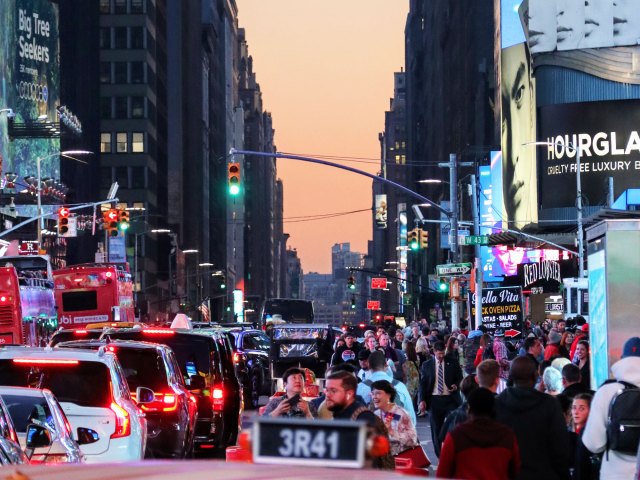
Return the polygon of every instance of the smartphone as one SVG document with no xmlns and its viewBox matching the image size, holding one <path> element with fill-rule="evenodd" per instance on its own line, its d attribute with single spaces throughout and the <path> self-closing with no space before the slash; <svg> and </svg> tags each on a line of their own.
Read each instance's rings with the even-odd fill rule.
<svg viewBox="0 0 640 480">
<path fill-rule="evenodd" d="M 295 408 L 300 401 L 301 397 L 300 398 L 300 394 L 297 394 L 287 400 L 289 404 L 292 408 Z"/>
</svg>

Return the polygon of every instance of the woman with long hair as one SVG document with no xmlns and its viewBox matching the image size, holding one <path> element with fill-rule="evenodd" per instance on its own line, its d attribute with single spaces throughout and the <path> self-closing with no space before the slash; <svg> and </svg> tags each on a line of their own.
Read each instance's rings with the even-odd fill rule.
<svg viewBox="0 0 640 480">
<path fill-rule="evenodd" d="M 581 383 L 585 386 L 590 389 L 590 373 L 589 350 L 589 342 L 586 340 L 580 340 L 577 345 L 575 350 L 576 356 L 576 364 L 580 369 L 581 379 Z"/>
</svg>

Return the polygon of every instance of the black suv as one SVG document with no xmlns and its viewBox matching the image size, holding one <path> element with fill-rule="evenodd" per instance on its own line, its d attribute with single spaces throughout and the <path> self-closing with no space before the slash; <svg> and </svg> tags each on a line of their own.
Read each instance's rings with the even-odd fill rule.
<svg viewBox="0 0 640 480">
<path fill-rule="evenodd" d="M 245 406 L 258 409 L 258 400 L 261 395 L 272 396 L 272 383 L 269 360 L 270 339 L 263 331 L 255 329 L 245 329 L 232 328 L 226 329 L 233 339 L 234 360 L 237 376 L 243 386 L 243 390 Z"/>
<path fill-rule="evenodd" d="M 202 334 L 197 330 L 158 328 L 133 328 L 129 329 L 108 329 L 102 334 L 104 338 L 153 342 L 169 346 L 174 352 L 189 389 L 196 398 L 198 409 L 195 438 L 195 452 L 220 454 L 229 446 L 236 444 L 241 422 L 240 418 L 242 411 L 241 388 L 233 370 L 232 361 L 229 357 L 229 347 L 225 339 Z"/>
<path fill-rule="evenodd" d="M 59 343 L 56 348 L 76 348 L 97 350 L 102 347 L 116 355 L 123 369 L 133 399 L 137 400 L 137 387 L 144 387 L 153 391 L 153 400 L 138 404 L 147 417 L 147 442 L 145 458 L 186 458 L 191 456 L 193 452 L 197 413 L 196 398 L 189 392 L 174 353 L 169 347 L 155 343 L 120 340 L 109 341 L 101 340 L 72 341 Z"/>
</svg>

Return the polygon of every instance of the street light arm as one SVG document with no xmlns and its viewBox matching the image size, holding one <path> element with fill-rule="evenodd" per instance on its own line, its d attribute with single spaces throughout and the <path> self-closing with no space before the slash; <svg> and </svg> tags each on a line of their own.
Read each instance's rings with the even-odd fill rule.
<svg viewBox="0 0 640 480">
<path fill-rule="evenodd" d="M 452 212 L 443 208 L 438 204 L 414 191 L 402 185 L 379 176 L 351 167 L 311 157 L 273 152 L 259 152 L 255 151 L 239 150 L 232 148 L 228 154 L 232 156 L 237 155 L 245 155 L 269 157 L 297 160 L 324 165 L 344 170 L 364 176 L 376 181 L 384 183 L 402 191 L 413 197 L 418 199 L 422 202 L 427 203 L 433 206 L 448 217 L 452 217 Z"/>
</svg>

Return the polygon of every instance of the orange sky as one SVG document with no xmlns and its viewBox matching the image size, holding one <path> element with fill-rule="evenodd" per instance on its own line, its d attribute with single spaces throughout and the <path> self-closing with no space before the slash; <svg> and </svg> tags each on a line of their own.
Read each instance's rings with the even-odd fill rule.
<svg viewBox="0 0 640 480">
<path fill-rule="evenodd" d="M 378 135 L 384 128 L 384 113 L 389 107 L 389 100 L 393 93 L 393 73 L 404 66 L 404 30 L 409 0 L 237 0 L 240 26 L 246 29 L 246 37 L 263 97 L 265 109 L 273 113 L 277 151 L 311 155 L 325 155 L 380 159 Z M 371 237 L 371 212 L 364 212 L 323 220 L 293 223 L 286 218 L 371 208 L 371 180 L 342 170 L 291 160 L 278 160 L 278 175 L 284 182 L 284 231 L 290 234 L 289 247 L 297 248 L 305 272 L 329 273 L 331 269 L 330 247 L 335 243 L 350 242 L 352 250 L 367 253 L 367 242 Z M 374 173 L 379 169 L 379 162 L 344 164 Z"/>
</svg>

